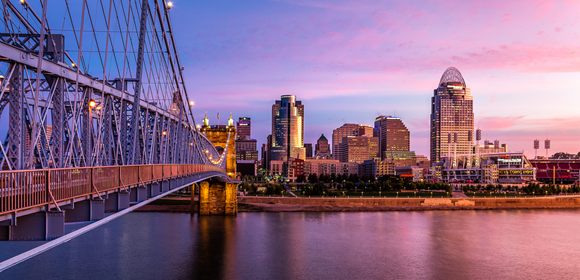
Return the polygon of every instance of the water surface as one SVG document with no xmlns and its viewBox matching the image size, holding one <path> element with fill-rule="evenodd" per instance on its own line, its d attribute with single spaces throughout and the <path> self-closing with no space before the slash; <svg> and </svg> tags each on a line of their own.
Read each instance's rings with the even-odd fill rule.
<svg viewBox="0 0 580 280">
<path fill-rule="evenodd" d="M 441 211 L 330 213 L 241 213 L 236 217 L 202 217 L 169 213 L 131 213 L 16 266 L 0 274 L 0 279 L 577 279 L 580 272 L 580 246 L 577 238 L 580 233 L 580 210 L 497 210 L 493 211 Z M 32 247 L 33 242 L 0 242 L 0 256 L 2 260 Z"/>
</svg>

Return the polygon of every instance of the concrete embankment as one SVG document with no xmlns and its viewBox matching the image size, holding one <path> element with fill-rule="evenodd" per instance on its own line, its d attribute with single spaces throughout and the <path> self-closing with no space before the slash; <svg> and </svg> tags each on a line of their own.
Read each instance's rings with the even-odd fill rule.
<svg viewBox="0 0 580 280">
<path fill-rule="evenodd" d="M 262 207 L 266 211 L 381 211 L 404 210 L 459 210 L 510 209 L 558 208 L 580 208 L 580 196 L 563 196 L 532 198 L 299 198 L 277 197 L 248 197 L 238 197 L 238 202 Z"/>
</svg>

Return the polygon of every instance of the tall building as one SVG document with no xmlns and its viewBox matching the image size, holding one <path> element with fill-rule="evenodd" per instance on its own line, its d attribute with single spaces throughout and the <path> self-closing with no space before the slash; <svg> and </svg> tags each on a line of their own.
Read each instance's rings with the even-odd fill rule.
<svg viewBox="0 0 580 280">
<path fill-rule="evenodd" d="M 236 123 L 236 127 L 237 135 L 236 139 L 246 140 L 250 140 L 251 138 L 251 118 L 247 117 L 240 117 L 238 122 Z"/>
<path fill-rule="evenodd" d="M 313 156 L 313 150 L 312 143 L 305 143 L 304 146 L 305 148 L 306 158 L 312 158 Z"/>
<path fill-rule="evenodd" d="M 441 162 L 441 157 L 453 154 L 470 154 L 472 150 L 473 142 L 474 119 L 473 108 L 473 98 L 470 90 L 467 86 L 460 72 L 454 67 L 447 68 L 441 78 L 438 86 L 434 91 L 434 95 L 432 98 L 430 122 L 430 159 L 433 164 Z"/>
<path fill-rule="evenodd" d="M 342 156 L 338 159 L 342 162 L 355 162 L 360 163 L 366 160 L 377 158 L 379 158 L 379 141 L 377 137 L 359 136 L 346 136 L 342 141 L 340 145 L 340 156 Z"/>
<path fill-rule="evenodd" d="M 265 169 L 270 170 L 271 155 L 272 145 L 272 136 L 271 134 L 267 136 L 266 144 L 265 142 L 262 147 L 262 168 Z"/>
<path fill-rule="evenodd" d="M 251 119 L 248 117 L 240 117 L 238 122 L 236 124 L 236 138 L 235 142 L 236 150 L 236 160 L 239 161 L 253 160 L 258 161 L 257 140 L 251 138 Z"/>
<path fill-rule="evenodd" d="M 375 120 L 373 135 L 374 137 L 378 137 L 379 142 L 380 158 L 385 159 L 387 154 L 385 153 L 397 151 L 410 151 L 410 135 L 409 131 L 401 120 L 400 118 L 388 116 L 378 116 Z"/>
<path fill-rule="evenodd" d="M 315 152 L 315 156 L 318 157 L 322 157 L 329 158 L 330 156 L 330 146 L 328 142 L 328 140 L 323 133 L 317 141 L 315 148 L 316 148 Z"/>
<path fill-rule="evenodd" d="M 235 141 L 236 156 L 236 160 L 240 161 L 241 160 L 253 160 L 258 161 L 257 140 L 253 139 L 244 140 L 242 139 L 239 139 Z"/>
<path fill-rule="evenodd" d="M 297 101 L 295 95 L 283 95 L 279 101 L 278 99 L 272 107 L 272 148 L 270 153 L 271 161 L 285 161 L 289 158 L 294 158 L 305 159 L 304 136 L 304 106 L 301 101 Z"/>
<path fill-rule="evenodd" d="M 366 135 L 369 136 L 373 136 L 373 131 L 374 131 L 373 127 L 365 125 L 359 125 L 359 130 L 357 136 L 362 136 Z"/>
<path fill-rule="evenodd" d="M 333 129 L 332 142 L 332 158 L 341 160 L 341 153 L 340 146 L 344 137 L 351 136 L 361 136 L 365 135 L 369 136 L 373 136 L 373 128 L 369 126 L 360 124 L 347 123 L 334 130 Z"/>
</svg>

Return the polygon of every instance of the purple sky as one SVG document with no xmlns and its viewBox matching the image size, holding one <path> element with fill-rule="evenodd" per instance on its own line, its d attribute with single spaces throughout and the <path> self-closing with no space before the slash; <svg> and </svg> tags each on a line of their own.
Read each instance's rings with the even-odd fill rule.
<svg viewBox="0 0 580 280">
<path fill-rule="evenodd" d="M 269 134 L 271 105 L 284 94 L 294 94 L 305 106 L 305 143 L 315 143 L 322 132 L 331 140 L 332 130 L 347 122 L 371 125 L 377 115 L 395 115 L 401 118 L 411 132 L 411 149 L 428 156 L 430 99 L 445 69 L 453 65 L 460 70 L 474 97 L 475 124 L 483 130 L 483 138 L 507 143 L 511 151 L 524 151 L 533 156 L 533 140 L 551 138 L 552 152 L 564 151 L 577 153 L 580 149 L 580 42 L 580 1 L 365 1 L 316 1 L 289 0 L 285 1 L 195 1 L 175 0 L 171 14 L 190 98 L 195 101 L 196 118 L 199 123 L 207 110 L 211 123 L 215 123 L 218 110 L 224 124 L 231 110 L 235 119 L 244 115 L 252 118 L 252 135 L 261 145 Z"/>
</svg>

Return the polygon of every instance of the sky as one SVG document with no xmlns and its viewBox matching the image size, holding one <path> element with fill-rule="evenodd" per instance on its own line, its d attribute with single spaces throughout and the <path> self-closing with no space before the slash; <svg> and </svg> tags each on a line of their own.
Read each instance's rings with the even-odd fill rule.
<svg viewBox="0 0 580 280">
<path fill-rule="evenodd" d="M 576 153 L 580 150 L 580 48 L 580 1 L 403 1 L 283 0 L 279 1 L 173 0 L 174 6 L 170 11 L 181 62 L 185 67 L 185 79 L 190 99 L 195 101 L 195 119 L 200 122 L 206 110 L 212 124 L 217 123 L 216 116 L 220 112 L 220 123 L 225 124 L 230 111 L 236 121 L 238 117 L 252 117 L 252 138 L 257 139 L 260 147 L 271 132 L 271 106 L 281 95 L 292 94 L 305 105 L 305 143 L 315 143 L 322 133 L 331 140 L 332 131 L 345 123 L 357 123 L 371 125 L 379 114 L 400 117 L 411 133 L 411 150 L 429 156 L 429 121 L 431 97 L 445 69 L 452 66 L 459 69 L 472 93 L 474 101 L 475 126 L 483 130 L 483 139 L 496 140 L 506 143 L 512 152 L 525 150 L 528 155 L 533 155 L 533 139 L 552 139 L 550 154 L 560 151 Z"/>
</svg>

